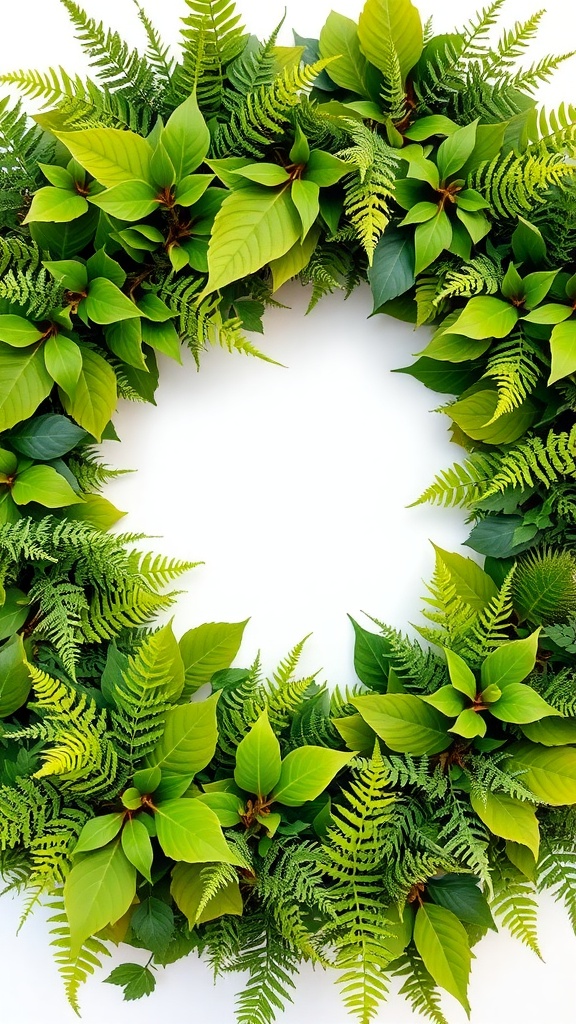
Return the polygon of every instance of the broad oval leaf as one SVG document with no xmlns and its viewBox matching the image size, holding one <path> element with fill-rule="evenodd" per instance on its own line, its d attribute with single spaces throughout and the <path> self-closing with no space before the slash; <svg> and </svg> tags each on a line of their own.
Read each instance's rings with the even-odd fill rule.
<svg viewBox="0 0 576 1024">
<path fill-rule="evenodd" d="M 42 332 L 38 330 L 35 324 L 21 316 L 12 314 L 2 314 L 0 317 L 0 341 L 16 348 L 24 348 L 29 346 L 40 340 L 43 336 Z"/>
<path fill-rule="evenodd" d="M 331 11 L 320 33 L 319 42 L 319 54 L 322 59 L 337 58 L 330 63 L 328 73 L 333 82 L 350 92 L 365 97 L 369 96 L 366 80 L 366 60 L 360 49 L 357 23 L 341 14 Z"/>
<path fill-rule="evenodd" d="M 31 206 L 23 223 L 40 222 L 47 222 L 62 223 L 74 220 L 82 216 L 88 209 L 88 202 L 84 197 L 70 189 L 65 189 L 57 187 L 48 186 L 41 189 L 34 194 Z"/>
<path fill-rule="evenodd" d="M 505 793 L 488 791 L 481 796 L 472 793 L 470 798 L 472 807 L 480 819 L 490 830 L 493 834 L 502 838 L 516 842 L 529 848 L 536 858 L 538 857 L 539 843 L 539 827 L 534 807 L 528 803 L 515 798 Z"/>
<path fill-rule="evenodd" d="M 531 686 L 521 683 L 509 683 L 505 687 L 500 697 L 490 705 L 490 713 L 500 721 L 516 724 L 527 724 L 551 716 L 561 716 L 559 712 L 548 704 Z"/>
<path fill-rule="evenodd" d="M 110 187 L 134 179 L 150 181 L 150 165 L 152 150 L 148 142 L 140 136 L 130 131 L 112 128 L 88 128 L 77 132 L 53 132 L 67 148 L 75 160 L 103 185 Z"/>
<path fill-rule="evenodd" d="M 519 314 L 517 309 L 512 304 L 491 296 L 476 296 L 469 301 L 456 320 L 444 333 L 457 334 L 473 339 L 479 340 L 489 338 L 503 338 L 511 332 L 517 321 Z"/>
<path fill-rule="evenodd" d="M 117 921 L 125 914 L 133 902 L 136 892 L 136 871 L 123 852 L 120 840 L 116 840 L 104 848 L 84 855 L 73 867 L 66 879 L 64 887 L 64 899 L 70 930 L 71 956 L 78 954 L 86 939 L 95 934 L 108 925 Z"/>
<path fill-rule="evenodd" d="M 124 221 L 135 222 L 147 216 L 158 209 L 159 204 L 154 186 L 145 181 L 129 180 L 90 197 L 90 202 L 111 216 Z"/>
<path fill-rule="evenodd" d="M 0 719 L 5 718 L 12 714 L 25 704 L 31 688 L 31 680 L 22 637 L 18 634 L 0 648 Z"/>
<path fill-rule="evenodd" d="M 447 663 L 451 682 L 454 688 L 472 700 L 476 697 L 477 689 L 476 679 L 471 669 L 461 657 L 455 652 L 447 648 L 444 648 Z"/>
<path fill-rule="evenodd" d="M 522 682 L 534 670 L 538 648 L 538 640 L 541 629 L 537 629 L 528 638 L 512 641 L 502 645 L 488 655 L 481 667 L 481 677 L 483 688 L 494 683 L 503 691 L 509 684 Z"/>
<path fill-rule="evenodd" d="M 393 68 L 393 62 L 390 49 L 396 56 L 403 82 L 408 72 L 416 65 L 422 53 L 423 47 L 423 30 L 419 12 L 409 0 L 367 0 L 359 19 L 358 32 L 362 51 L 370 62 L 386 75 L 390 76 Z"/>
<path fill-rule="evenodd" d="M 166 714 L 164 732 L 160 742 L 147 758 L 147 762 L 152 766 L 156 766 L 163 772 L 193 776 L 206 767 L 214 755 L 218 736 L 216 713 L 216 706 L 220 693 L 215 693 L 204 701 L 178 706 Z"/>
<path fill-rule="evenodd" d="M 237 747 L 234 779 L 238 786 L 248 793 L 263 797 L 269 795 L 281 776 L 281 761 L 280 744 L 270 725 L 267 712 L 264 711 Z"/>
<path fill-rule="evenodd" d="M 99 325 L 106 325 L 133 318 L 140 317 L 140 312 L 134 303 L 114 283 L 103 277 L 98 277 L 89 282 L 87 298 L 82 301 L 81 306 L 90 320 Z"/>
<path fill-rule="evenodd" d="M 511 757 L 507 764 L 507 770 L 522 772 L 522 781 L 534 794 L 537 799 L 543 803 L 558 806 L 576 803 L 576 748 L 570 746 L 560 747 L 547 747 L 525 742 L 521 742 L 508 748 Z"/>
<path fill-rule="evenodd" d="M 79 835 L 78 841 L 72 852 L 76 854 L 90 851 L 101 848 L 113 840 L 122 828 L 124 817 L 124 812 L 116 812 L 96 817 L 87 821 Z"/>
<path fill-rule="evenodd" d="M 82 369 L 72 397 L 61 391 L 62 402 L 66 411 L 90 434 L 99 440 L 116 407 L 117 399 L 116 376 L 109 364 L 98 353 L 83 347 L 82 354 Z"/>
<path fill-rule="evenodd" d="M 5 430 L 22 421 L 28 420 L 52 390 L 53 382 L 45 366 L 42 349 L 30 348 L 19 351 L 0 343 L 0 430 Z"/>
<path fill-rule="evenodd" d="M 339 771 L 348 764 L 354 755 L 316 746 L 298 747 L 289 753 L 282 762 L 280 777 L 270 798 L 271 802 L 275 801 L 288 806 L 299 806 L 308 801 L 316 799 L 327 787 Z"/>
<path fill-rule="evenodd" d="M 243 903 L 238 881 L 232 879 L 201 907 L 205 899 L 206 886 L 202 876 L 202 869 L 196 865 L 178 863 L 173 870 L 170 891 L 175 903 L 185 916 L 191 929 L 197 925 L 220 917 L 226 914 L 243 915 Z"/>
<path fill-rule="evenodd" d="M 209 681 L 215 673 L 223 669 L 229 668 L 239 650 L 247 620 L 237 623 L 206 623 L 188 631 L 181 637 L 179 644 L 185 671 L 184 695 L 189 695 Z"/>
<path fill-rule="evenodd" d="M 382 695 L 356 697 L 350 702 L 355 706 L 369 726 L 382 738 L 388 747 L 395 751 L 420 755 L 438 753 L 448 748 L 454 740 L 448 731 L 449 720 L 437 710 L 416 696 L 408 694 L 386 694 Z"/>
<path fill-rule="evenodd" d="M 157 804 L 155 810 L 155 820 L 158 840 L 165 854 L 176 861 L 184 861 L 188 863 L 223 863 L 243 865 L 241 858 L 229 847 L 225 839 L 217 816 L 211 809 L 199 801 L 192 799 L 171 799 Z"/>
<path fill-rule="evenodd" d="M 11 432 L 11 444 L 14 449 L 31 458 L 42 461 L 47 461 L 58 458 L 65 454 L 86 438 L 86 433 L 66 417 L 59 414 L 49 413 L 29 420 L 20 427 Z"/>
<path fill-rule="evenodd" d="M 83 498 L 75 492 L 65 478 L 51 466 L 36 464 L 18 474 L 12 488 L 12 495 L 15 502 L 19 505 L 25 505 L 31 502 L 36 502 L 50 508 L 59 508 L 74 504 L 83 502 Z"/>
<path fill-rule="evenodd" d="M 48 338 L 44 346 L 44 356 L 46 368 L 49 374 L 68 396 L 73 394 L 82 370 L 82 353 L 78 344 L 72 339 L 60 334 Z"/>
</svg>

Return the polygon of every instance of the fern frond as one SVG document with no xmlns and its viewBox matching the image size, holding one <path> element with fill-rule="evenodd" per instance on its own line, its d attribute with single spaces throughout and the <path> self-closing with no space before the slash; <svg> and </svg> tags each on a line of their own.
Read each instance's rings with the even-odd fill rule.
<svg viewBox="0 0 576 1024">
<path fill-rule="evenodd" d="M 276 56 L 275 49 L 277 38 L 282 22 L 265 42 L 260 42 L 252 37 L 248 41 L 243 51 L 227 68 L 227 77 L 232 85 L 234 90 L 226 89 L 223 95 L 223 105 L 228 111 L 236 110 L 248 95 L 272 84 L 276 73 Z"/>
<path fill-rule="evenodd" d="M 540 856 L 537 867 L 538 875 L 538 891 L 550 891 L 556 902 L 562 902 L 567 910 L 572 928 L 576 933 L 576 848 L 573 836 L 551 835 L 544 829 L 540 850 Z"/>
<path fill-rule="evenodd" d="M 405 996 L 415 1013 L 419 1014 L 434 1024 L 449 1024 L 442 1011 L 440 1001 L 440 994 L 434 981 L 424 965 L 422 960 L 413 947 L 409 947 L 394 964 L 393 971 L 393 976 L 405 979 L 399 991 L 400 995 Z"/>
<path fill-rule="evenodd" d="M 572 169 L 565 161 L 561 154 L 547 151 L 542 147 L 535 153 L 529 152 L 518 156 L 512 151 L 502 157 L 498 155 L 491 162 L 486 161 L 469 177 L 470 185 L 484 197 L 496 215 L 505 219 L 512 219 L 519 215 L 526 216 L 544 203 L 546 194 L 552 186 L 562 187 L 565 178 L 573 173 Z"/>
<path fill-rule="evenodd" d="M 494 883 L 494 897 L 491 903 L 492 912 L 508 930 L 513 937 L 519 939 L 542 960 L 537 938 L 537 916 L 538 908 L 536 887 L 510 863 L 501 858 L 497 871 L 493 868 L 492 875 Z"/>
<path fill-rule="evenodd" d="M 254 914 L 241 920 L 242 938 L 242 951 L 237 959 L 236 969 L 249 971 L 248 978 L 236 1000 L 236 1017 L 238 1024 L 273 1024 L 278 1010 L 283 1011 L 286 1001 L 293 1002 L 289 991 L 296 987 L 292 976 L 296 973 L 300 957 L 283 939 L 280 932 L 268 918 L 262 921 L 262 915 Z"/>
<path fill-rule="evenodd" d="M 233 0 L 185 0 L 190 13 L 184 18 L 181 31 L 182 61 L 175 69 L 172 86 L 174 107 L 195 91 L 199 105 L 207 118 L 218 113 L 221 107 L 224 76 L 227 66 L 239 56 L 246 44 L 246 36 Z"/>
<path fill-rule="evenodd" d="M 457 270 L 453 269 L 447 270 L 444 281 L 435 298 L 435 303 L 437 307 L 444 299 L 467 298 L 482 294 L 494 295 L 499 291 L 504 276 L 501 261 L 494 249 L 491 255 L 481 254 L 475 256 L 466 264 Z"/>
<path fill-rule="evenodd" d="M 101 940 L 93 936 L 86 940 L 77 954 L 72 955 L 70 931 L 63 898 L 58 891 L 55 901 L 48 904 L 48 908 L 55 912 L 47 919 L 52 937 L 51 944 L 54 950 L 54 957 L 64 984 L 66 996 L 70 1005 L 76 1014 L 80 1016 L 78 993 L 80 987 L 94 971 L 102 967 L 102 957 L 110 955 L 110 951 Z"/>
<path fill-rule="evenodd" d="M 137 3 L 137 13 L 146 33 L 147 41 L 147 48 L 145 57 L 153 72 L 156 84 L 165 92 L 170 87 L 174 70 L 175 60 L 170 54 L 170 46 L 163 43 L 160 34 L 143 8 Z"/>
<path fill-rule="evenodd" d="M 338 156 L 356 168 L 352 173 L 344 178 L 345 199 L 344 204 L 345 215 L 355 230 L 358 239 L 365 251 L 371 264 L 375 248 L 389 220 L 389 205 L 394 193 L 394 186 L 398 157 L 379 135 L 360 123 L 351 121 L 347 127 L 355 145 L 339 152 Z"/>
<path fill-rule="evenodd" d="M 495 410 L 487 425 L 493 423 L 504 414 L 509 413 L 520 406 L 535 389 L 542 375 L 542 367 L 536 360 L 533 350 L 519 330 L 507 338 L 493 345 L 490 350 L 483 379 L 494 380 L 498 390 L 498 402 Z"/>
</svg>

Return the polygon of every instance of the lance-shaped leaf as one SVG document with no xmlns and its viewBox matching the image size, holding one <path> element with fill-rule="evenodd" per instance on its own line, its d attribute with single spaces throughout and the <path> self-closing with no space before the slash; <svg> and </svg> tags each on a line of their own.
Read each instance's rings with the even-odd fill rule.
<svg viewBox="0 0 576 1024">
<path fill-rule="evenodd" d="M 522 741 L 508 748 L 511 757 L 506 766 L 509 771 L 518 771 L 521 775 L 522 783 L 528 787 L 541 802 L 556 806 L 568 805 L 576 803 L 576 749 L 570 746 L 560 747 L 547 747 Z"/>
<path fill-rule="evenodd" d="M 0 430 L 6 430 L 18 423 L 29 419 L 44 399 L 49 395 L 53 385 L 53 380 L 46 369 L 42 350 L 33 347 L 21 350 L 16 350 L 0 343 Z"/>
<path fill-rule="evenodd" d="M 517 724 L 527 724 L 551 716 L 560 716 L 560 712 L 547 703 L 531 686 L 520 683 L 509 683 L 505 688 L 499 698 L 490 704 L 490 711 L 493 716 L 501 721 Z"/>
<path fill-rule="evenodd" d="M 291 751 L 282 762 L 280 777 L 269 800 L 289 806 L 298 806 L 310 800 L 316 799 L 327 787 L 337 773 L 350 762 L 354 754 L 344 754 L 334 750 L 317 746 L 304 746 Z"/>
<path fill-rule="evenodd" d="M 270 794 L 280 777 L 281 771 L 281 756 L 279 742 L 270 725 L 266 711 L 265 710 L 237 747 L 234 777 L 238 786 L 245 791 L 262 797 Z"/>
<path fill-rule="evenodd" d="M 104 847 L 116 837 L 122 827 L 124 816 L 124 812 L 115 812 L 89 819 L 83 827 L 73 851 L 74 855 L 87 852 Z"/>
<path fill-rule="evenodd" d="M 483 688 L 494 683 L 503 691 L 510 684 L 522 682 L 531 672 L 535 665 L 538 648 L 538 640 L 541 629 L 537 629 L 529 637 L 504 644 L 488 655 L 481 668 L 481 677 Z"/>
<path fill-rule="evenodd" d="M 0 719 L 5 718 L 12 714 L 25 704 L 31 687 L 31 681 L 22 638 L 19 634 L 14 637 L 0 649 Z"/>
<path fill-rule="evenodd" d="M 210 134 L 203 116 L 198 106 L 196 97 L 193 93 L 173 111 L 161 135 L 161 142 L 169 157 L 175 171 L 177 181 L 181 181 L 185 176 L 189 175 L 199 167 L 208 153 L 210 142 Z"/>
<path fill-rule="evenodd" d="M 239 650 L 247 620 L 237 623 L 205 623 L 186 632 L 180 639 L 180 650 L 185 670 L 185 681 L 184 694 L 189 695 L 209 681 L 215 673 L 230 666 Z"/>
<path fill-rule="evenodd" d="M 332 10 L 320 33 L 319 44 L 319 52 L 322 59 L 337 58 L 330 63 L 329 75 L 333 82 L 350 92 L 366 97 L 369 95 L 366 80 L 366 61 L 360 49 L 357 24 L 353 20 Z"/>
<path fill-rule="evenodd" d="M 448 733 L 449 720 L 438 711 L 418 697 L 410 694 L 386 694 L 374 696 L 362 696 L 354 698 L 351 702 L 357 709 L 367 723 L 387 745 L 390 749 L 400 752 L 416 754 L 434 754 L 447 749 L 453 741 L 453 737 Z"/>
<path fill-rule="evenodd" d="M 556 325 L 552 332 L 550 343 L 552 360 L 551 371 L 547 384 L 551 384 L 575 372 L 576 368 L 576 320 L 572 319 Z"/>
<path fill-rule="evenodd" d="M 117 400 L 116 377 L 111 367 L 99 354 L 85 347 L 82 351 L 82 369 L 72 398 L 62 391 L 61 396 L 65 410 L 90 434 L 99 440 L 115 409 Z"/>
<path fill-rule="evenodd" d="M 467 993 L 471 962 L 471 955 L 468 937 L 462 924 L 452 912 L 444 907 L 433 904 L 423 903 L 416 914 L 414 929 L 414 942 L 426 968 L 436 983 L 455 997 L 469 1014 L 470 1010 Z"/>
<path fill-rule="evenodd" d="M 164 734 L 158 745 L 147 757 L 147 764 L 160 768 L 163 778 L 166 772 L 192 776 L 207 766 L 215 752 L 218 734 L 216 715 L 216 706 L 220 693 L 215 693 L 204 701 L 182 705 L 168 712 L 165 719 Z"/>
</svg>

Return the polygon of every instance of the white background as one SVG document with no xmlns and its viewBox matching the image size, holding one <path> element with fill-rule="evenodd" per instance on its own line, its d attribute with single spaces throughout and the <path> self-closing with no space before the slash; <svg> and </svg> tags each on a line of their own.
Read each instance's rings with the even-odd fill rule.
<svg viewBox="0 0 576 1024">
<path fill-rule="evenodd" d="M 362 609 L 403 629 L 419 618 L 420 598 L 434 561 L 429 540 L 454 550 L 468 533 L 461 514 L 423 507 L 406 509 L 435 475 L 462 454 L 448 443 L 446 418 L 429 412 L 443 400 L 405 375 L 389 375 L 425 345 L 427 334 L 382 317 L 370 319 L 370 295 L 362 288 L 345 303 L 337 294 L 304 319 L 307 295 L 293 284 L 279 294 L 289 309 L 268 312 L 265 337 L 254 340 L 287 370 L 220 351 L 207 352 L 198 375 L 189 359 L 163 366 L 157 407 L 124 405 L 115 420 L 123 444 L 106 446 L 109 463 L 138 470 L 109 487 L 108 496 L 129 513 L 121 526 L 162 536 L 149 543 L 160 551 L 205 563 L 188 577 L 175 614 L 177 633 L 209 619 L 235 621 L 252 616 L 238 663 L 249 663 L 260 646 L 266 668 L 270 670 L 292 644 L 313 630 L 302 666 L 339 685 L 353 684 L 352 639 L 346 611 L 360 618 Z M 487 937 L 477 948 L 471 983 L 472 1024 L 507 1024 L 512 1021 L 572 1024 L 576 1009 L 573 981 L 576 941 L 561 910 L 544 900 L 540 933 L 545 964 L 503 935 Z M 0 903 L 0 991 L 5 1024 L 66 1024 L 73 1021 L 48 951 L 42 914 L 30 921 L 15 941 L 20 905 L 6 896 Z M 147 1024 L 162 1016 L 211 1024 L 233 1024 L 233 994 L 238 978 L 220 981 L 215 991 L 207 970 L 191 958 L 159 973 L 157 993 L 144 1003 L 122 1004 L 119 990 L 91 981 L 83 993 L 83 1021 L 94 1024 L 106 1019 Z M 21 0 L 2 11 L 0 70 L 59 65 L 80 73 L 87 67 L 68 25 L 66 12 L 53 0 Z M 284 1024 L 344 1024 L 346 1016 L 329 979 L 305 970 Z M 550 0 L 539 40 L 530 46 L 529 60 L 576 46 L 576 10 L 561 0 Z M 136 43 L 142 37 L 131 0 L 90 0 L 87 9 Z M 329 0 L 289 0 L 286 25 L 305 35 L 317 35 L 331 7 Z M 436 31 L 445 31 L 474 14 L 475 2 L 424 1 L 422 15 L 434 13 Z M 240 1 L 248 29 L 265 36 L 283 16 L 282 3 Z M 176 39 L 182 0 L 148 0 L 146 9 L 167 40 Z M 573 58 L 540 93 L 547 105 L 575 99 Z M 403 1024 L 416 1020 L 401 1000 L 394 996 L 377 1020 Z M 532 13 L 521 0 L 508 0 L 505 24 Z M 362 0 L 342 0 L 336 9 L 353 18 L 359 13 Z M 444 1003 L 453 1024 L 466 1020 L 462 1011 L 449 996 Z M 280 41 L 290 44 L 289 29 L 285 27 Z M 127 949 L 127 959 L 136 960 L 139 953 Z"/>
</svg>

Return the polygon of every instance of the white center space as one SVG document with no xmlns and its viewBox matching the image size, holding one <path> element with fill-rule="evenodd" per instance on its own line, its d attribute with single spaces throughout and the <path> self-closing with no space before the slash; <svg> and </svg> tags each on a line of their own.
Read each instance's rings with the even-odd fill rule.
<svg viewBox="0 0 576 1024">
<path fill-rule="evenodd" d="M 305 317 L 309 291 L 293 284 L 278 295 L 291 308 L 267 310 L 264 336 L 252 336 L 258 347 L 287 368 L 217 349 L 204 354 L 198 374 L 188 353 L 183 367 L 163 359 L 156 407 L 123 402 L 114 421 L 122 444 L 106 443 L 105 459 L 112 464 L 138 470 L 107 487 L 106 494 L 128 514 L 119 527 L 162 536 L 147 545 L 178 557 L 206 563 L 192 572 L 176 608 L 175 628 L 178 633 L 204 621 L 239 621 L 251 616 L 242 652 L 250 662 L 259 646 L 268 668 L 296 642 L 312 631 L 306 658 L 307 671 L 322 668 L 331 683 L 352 684 L 353 633 L 345 612 L 359 618 L 362 610 L 402 628 L 417 615 L 423 579 L 434 567 L 430 538 L 444 547 L 455 547 L 468 534 L 461 513 L 426 507 L 407 508 L 439 471 L 464 453 L 448 442 L 448 419 L 429 410 L 446 400 L 407 375 L 389 372 L 412 361 L 412 353 L 426 344 L 429 333 L 381 315 L 370 318 L 370 292 L 364 287 L 346 301 L 340 293 L 329 297 Z"/>
</svg>

